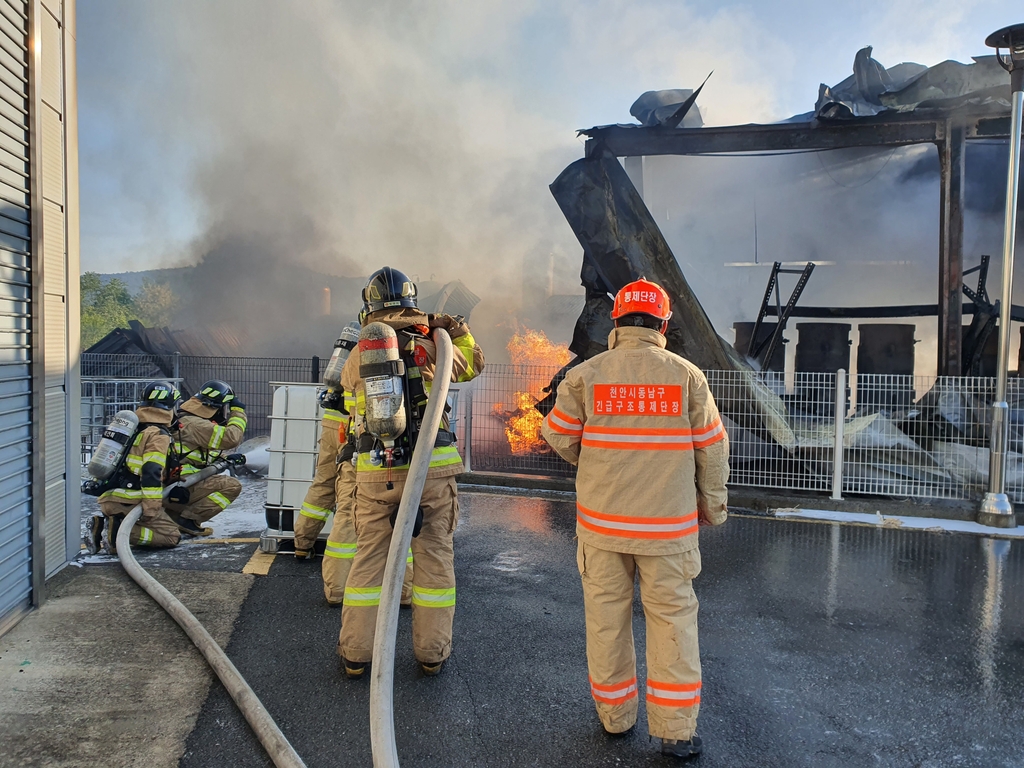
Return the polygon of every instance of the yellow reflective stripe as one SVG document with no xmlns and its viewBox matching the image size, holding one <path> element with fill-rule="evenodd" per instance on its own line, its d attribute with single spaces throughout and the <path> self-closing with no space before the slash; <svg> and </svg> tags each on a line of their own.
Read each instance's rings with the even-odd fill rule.
<svg viewBox="0 0 1024 768">
<path fill-rule="evenodd" d="M 407 559 L 407 564 L 412 564 L 413 562 L 413 553 L 411 547 L 408 552 Z"/>
<path fill-rule="evenodd" d="M 419 368 L 414 366 L 408 369 L 408 377 L 411 379 L 417 378 L 421 378 L 421 374 Z"/>
<path fill-rule="evenodd" d="M 357 402 L 355 396 L 349 394 L 345 394 L 343 398 L 343 402 L 347 411 L 351 412 L 352 407 L 356 405 Z"/>
<path fill-rule="evenodd" d="M 199 472 L 203 468 L 188 464 L 184 464 L 181 468 L 181 475 L 190 475 Z"/>
<path fill-rule="evenodd" d="M 436 467 L 452 465 L 461 462 L 461 458 L 458 453 L 457 447 L 453 445 L 437 447 L 433 450 L 430 467 Z"/>
<path fill-rule="evenodd" d="M 308 518 L 320 521 L 326 521 L 331 513 L 331 510 L 315 506 L 304 502 L 300 510 L 300 515 L 304 516 Z"/>
<path fill-rule="evenodd" d="M 212 434 L 209 443 L 209 449 L 218 449 L 222 443 L 226 428 L 218 425 L 219 426 L 214 426 Z"/>
<path fill-rule="evenodd" d="M 344 595 L 343 604 L 347 606 L 364 607 L 369 607 L 378 606 L 380 602 L 382 587 L 355 588 L 346 586 Z"/>
<path fill-rule="evenodd" d="M 154 500 L 162 500 L 162 488 L 158 486 L 154 488 L 143 488 L 141 492 L 141 497 L 145 499 Z"/>
<path fill-rule="evenodd" d="M 166 454 L 158 451 L 153 451 L 151 452 L 146 452 L 142 458 L 142 463 L 155 463 L 162 467 L 166 466 Z"/>
<path fill-rule="evenodd" d="M 434 589 L 422 588 L 414 586 L 413 589 L 412 601 L 413 605 L 436 608 L 449 607 L 454 607 L 456 600 L 456 590 L 454 587 L 449 589 Z"/>
<path fill-rule="evenodd" d="M 153 539 L 154 533 L 151 529 L 144 527 L 140 527 L 139 534 L 138 536 L 140 545 L 144 545 L 150 543 Z"/>
<path fill-rule="evenodd" d="M 476 344 L 472 334 L 468 333 L 453 340 L 454 345 L 462 351 L 467 363 L 467 367 L 466 371 L 460 379 L 460 381 L 468 381 L 474 378 L 476 374 L 473 365 L 474 360 L 473 351 Z"/>
<path fill-rule="evenodd" d="M 328 540 L 325 547 L 325 556 L 343 559 L 349 559 L 354 558 L 357 550 L 357 542 L 336 542 Z"/>
<path fill-rule="evenodd" d="M 126 459 L 126 466 L 135 474 L 139 474 L 144 463 L 142 457 L 136 456 L 128 456 Z"/>
<path fill-rule="evenodd" d="M 236 426 L 240 428 L 244 431 L 247 426 L 247 420 L 243 417 L 231 417 L 227 422 L 225 426 L 227 427 Z"/>
<path fill-rule="evenodd" d="M 222 510 L 229 506 L 232 501 L 219 492 L 214 492 L 209 494 L 208 498 L 218 505 Z"/>
<path fill-rule="evenodd" d="M 108 491 L 101 495 L 100 499 L 111 498 L 117 498 L 135 501 L 142 498 L 142 490 L 120 489 L 113 489 L 115 490 Z"/>
</svg>

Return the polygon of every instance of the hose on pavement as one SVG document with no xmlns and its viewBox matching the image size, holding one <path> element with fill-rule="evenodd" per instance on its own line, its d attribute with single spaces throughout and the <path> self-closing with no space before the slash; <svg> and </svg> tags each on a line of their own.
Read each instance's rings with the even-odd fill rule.
<svg viewBox="0 0 1024 768">
<path fill-rule="evenodd" d="M 132 552 L 130 542 L 130 532 L 141 516 L 142 508 L 141 504 L 132 509 L 121 524 L 116 537 L 116 547 L 120 562 L 131 578 L 143 589 L 180 625 L 203 655 L 237 705 L 277 768 L 305 768 L 305 764 L 287 740 L 259 699 L 224 652 L 201 623 L 191 614 L 185 606 L 139 565 Z M 219 462 L 177 483 L 178 487 L 188 487 L 211 475 L 221 472 L 228 465 Z M 171 490 L 172 486 L 165 490 L 165 495 Z"/>
</svg>

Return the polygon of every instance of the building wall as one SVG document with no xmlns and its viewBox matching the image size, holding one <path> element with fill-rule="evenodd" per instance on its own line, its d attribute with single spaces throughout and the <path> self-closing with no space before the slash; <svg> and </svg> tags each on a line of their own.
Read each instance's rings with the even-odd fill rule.
<svg viewBox="0 0 1024 768">
<path fill-rule="evenodd" d="M 79 387 L 77 363 L 79 352 L 77 118 L 75 63 L 74 0 L 0 0 L 0 635 L 26 610 L 44 601 L 46 577 L 58 572 L 79 549 Z"/>
</svg>

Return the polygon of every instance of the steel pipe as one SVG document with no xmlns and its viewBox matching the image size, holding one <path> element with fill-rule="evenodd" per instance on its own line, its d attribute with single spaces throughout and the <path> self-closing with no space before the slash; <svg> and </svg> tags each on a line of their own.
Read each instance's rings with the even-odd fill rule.
<svg viewBox="0 0 1024 768">
<path fill-rule="evenodd" d="M 415 520 L 426 479 L 434 444 L 446 403 L 454 357 L 453 345 L 447 332 L 439 328 L 434 330 L 433 337 L 437 351 L 436 369 L 416 446 L 413 453 L 390 543 L 375 630 L 371 669 L 370 716 L 370 730 L 373 764 L 377 768 L 399 768 L 394 726 L 393 695 L 394 659 L 401 593 Z"/>
<path fill-rule="evenodd" d="M 990 444 L 989 490 L 984 497 L 977 519 L 980 524 L 1004 528 L 1017 527 L 1013 507 L 1005 491 L 1005 483 L 1009 434 L 1008 402 L 1006 397 L 1010 335 L 1012 286 L 1018 193 L 1022 113 L 1024 106 L 1024 50 L 1018 41 L 1024 34 L 1024 25 L 1017 25 L 1015 40 L 1013 31 L 1004 30 L 1009 49 L 1009 63 L 1003 65 L 1010 71 L 1012 96 L 1009 159 L 1004 230 L 1000 319 L 995 401 L 992 405 Z M 998 49 L 998 41 L 992 42 L 1000 33 L 996 33 L 987 42 Z"/>
<path fill-rule="evenodd" d="M 277 768 L 305 768 L 305 764 L 295 751 L 253 691 L 224 652 L 201 623 L 188 610 L 185 606 L 138 564 L 131 549 L 130 532 L 141 516 L 142 508 L 141 503 L 130 511 L 120 526 L 116 539 L 117 553 L 122 566 L 132 579 L 158 603 L 182 628 L 203 655 L 234 701 Z M 176 486 L 187 488 L 212 475 L 221 472 L 227 466 L 218 463 L 184 479 Z"/>
</svg>

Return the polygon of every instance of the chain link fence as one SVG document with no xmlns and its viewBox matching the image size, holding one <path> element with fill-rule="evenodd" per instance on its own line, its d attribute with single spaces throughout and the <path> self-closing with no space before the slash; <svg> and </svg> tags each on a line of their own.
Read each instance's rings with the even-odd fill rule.
<svg viewBox="0 0 1024 768">
<path fill-rule="evenodd" d="M 220 379 L 231 385 L 236 395 L 245 405 L 248 418 L 247 438 L 269 435 L 273 396 L 270 382 L 320 382 L 328 359 L 319 357 L 299 358 L 209 357 L 174 355 L 113 355 L 84 353 L 81 357 L 82 385 L 82 435 L 83 457 L 90 455 L 104 427 L 119 409 L 136 407 L 141 390 L 148 381 L 159 378 L 174 380 L 185 395 L 193 395 L 207 380 Z"/>
</svg>

